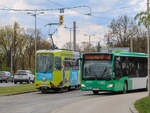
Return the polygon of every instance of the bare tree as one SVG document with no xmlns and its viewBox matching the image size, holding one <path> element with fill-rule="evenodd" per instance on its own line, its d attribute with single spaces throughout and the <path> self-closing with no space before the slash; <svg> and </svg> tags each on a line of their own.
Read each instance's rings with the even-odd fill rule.
<svg viewBox="0 0 150 113">
<path fill-rule="evenodd" d="M 11 55 L 12 49 L 13 51 L 13 68 L 14 72 L 18 69 L 27 69 L 29 68 L 34 70 L 35 57 L 35 53 L 34 49 L 35 45 L 34 30 L 30 29 L 31 30 L 24 30 L 24 27 L 22 27 L 17 23 L 15 21 L 14 25 L 9 25 L 3 26 L 5 27 L 0 26 L 0 61 L 1 67 L 0 65 L 0 70 L 6 70 L 10 71 Z M 40 36 L 40 30 L 38 33 L 38 49 L 50 49 L 50 43 L 45 39 Z M 6 68 L 3 68 L 4 67 Z"/>
<path fill-rule="evenodd" d="M 130 43 L 128 42 L 130 42 L 130 38 L 132 38 L 136 37 L 136 35 L 138 32 L 138 27 L 134 22 L 133 20 L 126 16 L 121 16 L 117 19 L 113 19 L 108 27 L 109 27 L 109 30 L 105 35 L 108 47 L 109 46 L 125 47 L 129 47 Z"/>
</svg>

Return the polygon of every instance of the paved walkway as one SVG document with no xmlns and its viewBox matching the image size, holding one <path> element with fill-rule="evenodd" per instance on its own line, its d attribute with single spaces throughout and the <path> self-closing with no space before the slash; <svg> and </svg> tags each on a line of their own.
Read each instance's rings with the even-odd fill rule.
<svg viewBox="0 0 150 113">
<path fill-rule="evenodd" d="M 53 111 L 52 113 L 131 113 L 129 109 L 130 105 L 134 103 L 137 99 L 139 99 L 148 95 L 148 93 L 146 92 L 135 92 L 137 93 L 122 94 L 106 96 L 102 97 L 99 95 L 97 95 L 97 98 L 84 100 L 74 103 L 71 104 L 58 109 L 58 110 Z"/>
</svg>

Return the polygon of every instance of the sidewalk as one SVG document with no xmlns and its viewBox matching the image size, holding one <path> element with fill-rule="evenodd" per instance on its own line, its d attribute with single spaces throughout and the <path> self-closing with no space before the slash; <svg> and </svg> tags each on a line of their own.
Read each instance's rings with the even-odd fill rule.
<svg viewBox="0 0 150 113">
<path fill-rule="evenodd" d="M 139 92 L 135 93 L 126 94 L 114 95 L 103 95 L 105 96 L 101 95 L 97 95 L 97 97 L 95 98 L 82 101 L 81 101 L 74 103 L 71 104 L 58 109 L 58 110 L 53 111 L 52 113 L 131 113 L 131 111 L 129 109 L 130 105 L 134 103 L 136 100 L 146 96 L 147 94 L 147 92 Z"/>
</svg>

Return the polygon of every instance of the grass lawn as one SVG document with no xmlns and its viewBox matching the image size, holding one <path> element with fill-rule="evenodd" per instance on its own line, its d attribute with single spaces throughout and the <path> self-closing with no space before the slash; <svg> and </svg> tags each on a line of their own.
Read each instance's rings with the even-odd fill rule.
<svg viewBox="0 0 150 113">
<path fill-rule="evenodd" d="M 22 84 L 20 85 L 14 86 L 4 87 L 0 87 L 0 95 L 4 95 L 15 94 L 20 93 L 33 91 L 37 91 L 37 89 L 35 89 L 34 84 Z"/>
<path fill-rule="evenodd" d="M 143 98 L 139 100 L 138 99 L 135 103 L 135 107 L 139 112 L 140 113 L 150 113 L 150 97 L 147 97 Z"/>
</svg>

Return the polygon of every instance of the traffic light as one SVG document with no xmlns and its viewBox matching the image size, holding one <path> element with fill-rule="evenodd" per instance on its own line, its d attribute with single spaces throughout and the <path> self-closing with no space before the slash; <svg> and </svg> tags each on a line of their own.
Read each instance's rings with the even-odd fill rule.
<svg viewBox="0 0 150 113">
<path fill-rule="evenodd" d="M 63 23 L 63 15 L 60 15 L 59 18 L 59 24 L 62 25 Z"/>
</svg>

